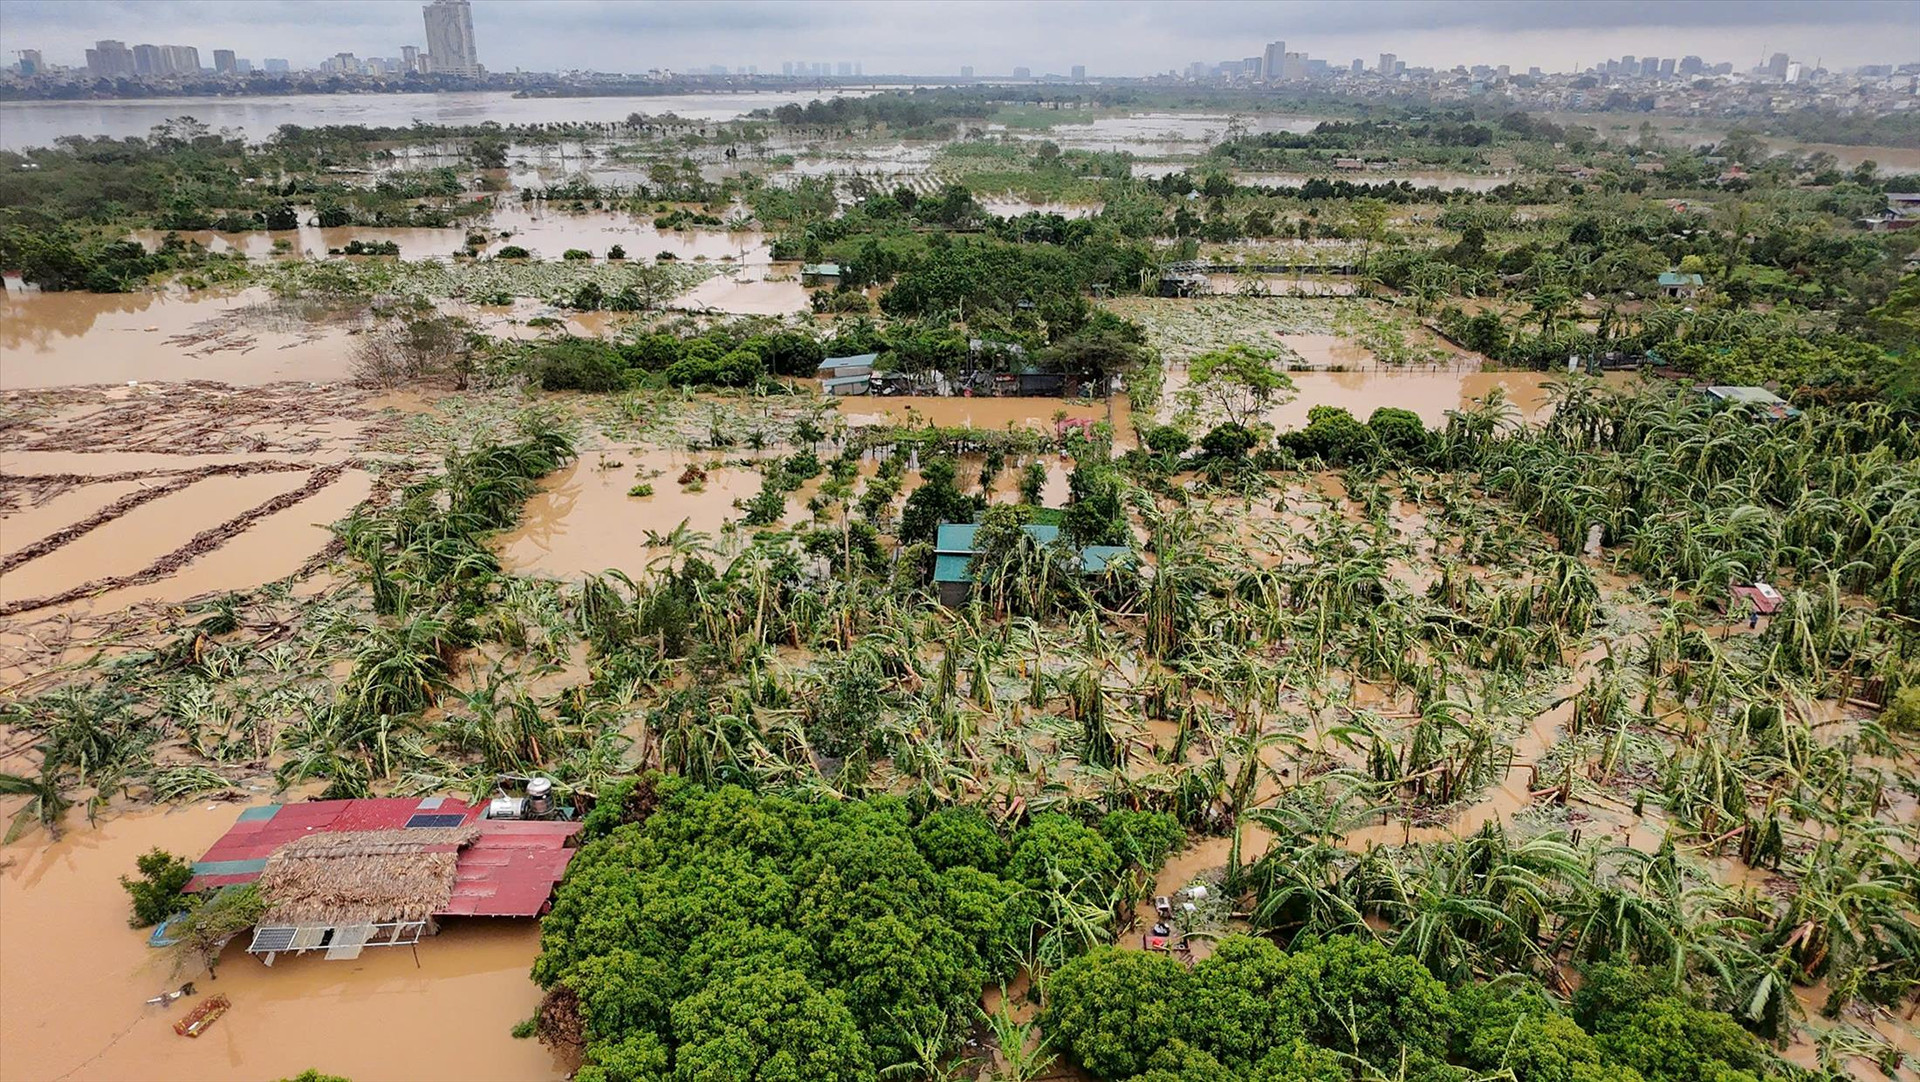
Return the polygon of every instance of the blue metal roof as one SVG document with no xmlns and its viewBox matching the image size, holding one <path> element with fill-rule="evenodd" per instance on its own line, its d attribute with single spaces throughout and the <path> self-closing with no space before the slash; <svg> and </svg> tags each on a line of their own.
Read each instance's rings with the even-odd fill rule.
<svg viewBox="0 0 1920 1082">
<path fill-rule="evenodd" d="M 1129 555 L 1130 551 L 1126 546 L 1106 546 L 1087 546 L 1081 550 L 1083 572 L 1090 574 L 1105 572 L 1116 560 Z"/>
</svg>

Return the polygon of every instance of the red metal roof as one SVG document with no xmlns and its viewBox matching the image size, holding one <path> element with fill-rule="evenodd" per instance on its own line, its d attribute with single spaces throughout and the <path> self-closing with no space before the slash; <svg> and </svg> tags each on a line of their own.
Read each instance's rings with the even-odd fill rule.
<svg viewBox="0 0 1920 1082">
<path fill-rule="evenodd" d="M 482 819 L 483 807 L 452 798 L 387 798 L 310 802 L 245 809 L 239 821 L 195 865 L 196 874 L 185 889 L 193 892 L 257 879 L 268 857 L 281 846 L 309 834 L 401 829 L 415 815 L 460 815 L 462 825 L 476 825 L 481 833 L 475 842 L 458 850 L 453 897 L 441 915 L 506 916 L 530 917 L 541 915 L 575 851 L 567 845 L 580 823 Z"/>
<path fill-rule="evenodd" d="M 570 838 L 581 828 L 579 823 L 499 820 L 481 820 L 481 837 L 460 852 L 453 895 L 443 915 L 506 916 L 540 916 L 576 850 L 566 846 Z"/>
<path fill-rule="evenodd" d="M 1732 586 L 1730 591 L 1734 597 L 1746 600 L 1760 615 L 1770 615 L 1778 610 L 1783 599 L 1770 585 L 1756 584 Z"/>
<path fill-rule="evenodd" d="M 189 892 L 250 881 L 257 877 L 267 857 L 283 845 L 311 834 L 403 828 L 415 814 L 460 814 L 464 825 L 478 820 L 485 808 L 453 798 L 373 798 L 367 799 L 316 801 L 244 809 L 239 820 L 195 864 L 196 875 L 184 888 Z"/>
</svg>

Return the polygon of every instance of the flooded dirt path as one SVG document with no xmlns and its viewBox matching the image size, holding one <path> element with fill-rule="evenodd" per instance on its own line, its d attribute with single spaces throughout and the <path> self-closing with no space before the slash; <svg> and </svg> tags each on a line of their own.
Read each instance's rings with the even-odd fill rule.
<svg viewBox="0 0 1920 1082">
<path fill-rule="evenodd" d="M 127 928 L 128 902 L 116 879 L 132 871 L 136 856 L 156 847 L 195 857 L 231 826 L 241 806 L 198 804 L 182 810 L 133 812 L 90 828 L 76 815 L 69 833 L 56 843 L 37 830 L 0 854 L 0 1078 L 30 1082 L 140 1079 L 149 1082 L 253 1082 L 290 1076 L 311 1067 L 364 1082 L 419 1080 L 529 1082 L 566 1077 L 562 1068 L 537 1041 L 511 1039 L 508 1028 L 532 1014 L 541 996 L 526 974 L 539 946 L 534 922 L 455 922 L 418 947 L 419 966 L 407 950 L 368 951 L 354 962 L 326 962 L 317 955 L 280 959 L 271 970 L 246 955 L 240 943 L 227 947 L 215 980 L 199 979 L 195 998 L 225 993 L 234 1006 L 198 1040 L 177 1037 L 171 1027 L 187 1007 L 146 1007 L 144 999 L 179 985 L 161 954 L 146 945 L 146 932 Z M 0 811 L 10 815 L 19 801 L 8 800 Z"/>
</svg>

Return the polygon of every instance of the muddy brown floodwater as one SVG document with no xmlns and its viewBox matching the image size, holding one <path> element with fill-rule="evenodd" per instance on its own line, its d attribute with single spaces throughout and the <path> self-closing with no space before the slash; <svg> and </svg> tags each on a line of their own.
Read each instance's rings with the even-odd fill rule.
<svg viewBox="0 0 1920 1082">
<path fill-rule="evenodd" d="M 1071 418 L 1091 418 L 1100 422 L 1112 421 L 1116 448 L 1132 447 L 1132 423 L 1128 399 L 1122 394 L 1097 402 L 1073 402 L 1050 398 L 1012 397 L 855 397 L 838 400 L 841 414 L 851 424 L 934 425 L 944 427 L 971 427 L 985 429 L 1031 428 L 1052 431 L 1056 412 Z"/>
<path fill-rule="evenodd" d="M 432 1080 L 527 1082 L 565 1078 L 563 1067 L 536 1040 L 513 1040 L 508 1029 L 534 1013 L 541 995 L 527 974 L 539 947 L 536 922 L 451 922 L 414 951 L 369 950 L 354 962 L 285 957 L 268 969 L 230 943 L 212 981 L 200 975 L 195 996 L 166 1008 L 147 1006 L 143 1000 L 182 983 L 143 932 L 127 928 L 128 902 L 116 879 L 132 869 L 137 856 L 155 847 L 196 856 L 231 826 L 241 807 L 231 804 L 199 804 L 181 810 L 132 812 L 91 827 L 80 821 L 57 843 L 36 831 L 0 855 L 0 1078 L 30 1082 L 103 1080 L 157 1082 L 260 1082 L 313 1068 L 366 1082 Z M 216 993 L 227 995 L 234 1006 L 199 1039 L 180 1038 L 170 1027 L 195 1001 Z M 19 801 L 8 800 L 0 813 L 11 815 Z"/>
<path fill-rule="evenodd" d="M 271 299 L 265 290 L 252 289 L 235 292 L 97 294 L 80 292 L 6 293 L 0 300 L 0 390 L 170 380 L 212 380 L 241 385 L 297 380 L 337 381 L 348 375 L 351 359 L 347 326 L 317 323 L 294 330 L 254 326 L 213 339 L 206 337 L 209 322 L 231 320 Z"/>
</svg>

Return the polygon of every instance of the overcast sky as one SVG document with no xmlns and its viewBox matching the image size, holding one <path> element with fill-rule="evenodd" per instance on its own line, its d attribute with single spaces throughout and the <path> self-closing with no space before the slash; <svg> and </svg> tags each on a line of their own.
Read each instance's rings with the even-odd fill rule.
<svg viewBox="0 0 1920 1082">
<path fill-rule="evenodd" d="M 965 63 L 984 76 L 1027 65 L 1037 74 L 1085 64 L 1090 74 L 1134 75 L 1258 54 L 1268 40 L 1338 63 L 1391 51 L 1412 65 L 1501 64 L 1570 71 L 1619 54 L 1674 56 L 1694 54 L 1744 70 L 1773 50 L 1831 67 L 1920 60 L 1920 0 L 1251 0 L 1139 0 L 1024 2 L 816 0 L 711 0 L 683 3 L 624 0 L 473 0 L 479 60 L 497 71 L 586 69 L 613 71 L 752 65 L 777 74 L 783 61 L 860 61 L 866 73 L 949 74 Z M 419 2 L 406 0 L 0 0 L 0 48 L 40 48 L 49 62 L 78 65 L 95 38 L 197 46 L 207 67 L 214 48 L 231 48 L 257 63 L 270 55 L 307 67 L 337 52 L 394 57 L 403 44 L 425 45 Z"/>
</svg>

